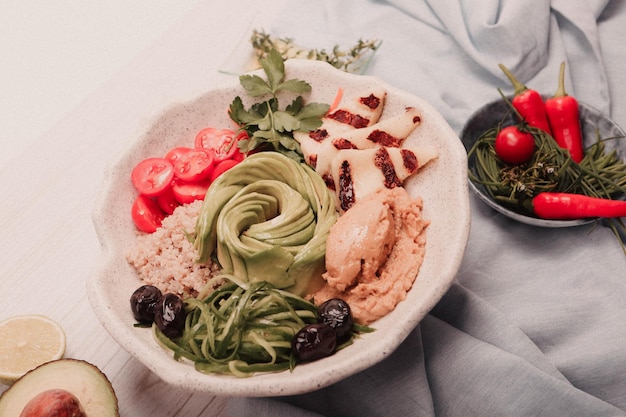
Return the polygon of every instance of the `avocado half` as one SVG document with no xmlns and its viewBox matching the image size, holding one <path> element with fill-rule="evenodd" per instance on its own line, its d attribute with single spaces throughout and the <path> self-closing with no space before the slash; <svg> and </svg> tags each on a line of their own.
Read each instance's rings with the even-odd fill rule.
<svg viewBox="0 0 626 417">
<path fill-rule="evenodd" d="M 85 415 L 91 417 L 119 417 L 118 401 L 112 386 L 106 376 L 95 366 L 83 360 L 65 358 L 45 363 L 30 371 L 18 380 L 6 391 L 0 397 L 0 417 L 19 417 L 27 405 L 32 408 L 36 405 L 42 407 L 49 406 L 50 404 L 34 404 L 34 402 L 49 402 L 54 401 L 51 396 L 39 394 L 55 391 L 65 391 L 77 399 Z"/>
</svg>

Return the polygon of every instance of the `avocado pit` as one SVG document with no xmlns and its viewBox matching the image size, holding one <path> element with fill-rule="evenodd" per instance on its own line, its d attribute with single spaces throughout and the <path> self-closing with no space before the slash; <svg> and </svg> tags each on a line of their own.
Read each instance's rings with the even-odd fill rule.
<svg viewBox="0 0 626 417">
<path fill-rule="evenodd" d="M 19 417 L 86 417 L 83 407 L 77 397 L 68 391 L 61 389 L 51 389 L 39 393 L 28 402 L 21 413 Z"/>
<path fill-rule="evenodd" d="M 18 380 L 0 396 L 0 416 L 6 417 L 119 417 L 118 401 L 112 386 L 106 376 L 94 365 L 82 360 L 65 358 L 48 362 L 30 371 Z"/>
</svg>

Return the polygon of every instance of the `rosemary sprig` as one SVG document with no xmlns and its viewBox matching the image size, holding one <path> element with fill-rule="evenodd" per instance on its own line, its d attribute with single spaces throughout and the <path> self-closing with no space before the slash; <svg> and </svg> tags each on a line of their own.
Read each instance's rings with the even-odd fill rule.
<svg viewBox="0 0 626 417">
<path fill-rule="evenodd" d="M 352 46 L 346 49 L 336 45 L 329 51 L 322 49 L 309 49 L 298 46 L 295 42 L 293 38 L 285 37 L 276 37 L 262 30 L 254 29 L 251 38 L 251 43 L 255 53 L 256 57 L 260 60 L 266 57 L 270 50 L 277 50 L 284 59 L 295 58 L 299 58 L 322 61 L 330 64 L 336 68 L 348 72 L 357 72 L 360 68 L 361 61 L 365 58 L 368 53 L 372 53 L 378 49 L 382 42 L 377 39 L 364 40 L 360 39 Z"/>
</svg>

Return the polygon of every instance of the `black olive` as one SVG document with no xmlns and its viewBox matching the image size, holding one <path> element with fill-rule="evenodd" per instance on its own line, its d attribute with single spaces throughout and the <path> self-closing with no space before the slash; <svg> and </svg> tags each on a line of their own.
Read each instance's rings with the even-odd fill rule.
<svg viewBox="0 0 626 417">
<path fill-rule="evenodd" d="M 165 293 L 159 300 L 155 309 L 155 316 L 154 320 L 157 327 L 164 335 L 171 339 L 181 337 L 185 322 L 185 314 L 183 302 L 181 298 L 175 294 L 171 293 Z"/>
<path fill-rule="evenodd" d="M 155 312 L 154 314 L 156 304 L 162 295 L 161 291 L 157 287 L 150 285 L 143 285 L 133 292 L 130 298 L 131 309 L 134 317 L 139 323 L 152 323 L 154 320 Z"/>
<path fill-rule="evenodd" d="M 301 361 L 313 361 L 331 355 L 335 350 L 337 339 L 335 331 L 327 325 L 322 323 L 310 324 L 302 328 L 295 336 L 292 342 L 292 349 L 297 358 Z"/>
<path fill-rule="evenodd" d="M 337 338 L 340 339 L 350 334 L 353 324 L 353 320 L 349 304 L 340 298 L 334 298 L 326 301 L 318 307 L 319 322 L 324 323 L 334 329 L 337 334 Z"/>
</svg>

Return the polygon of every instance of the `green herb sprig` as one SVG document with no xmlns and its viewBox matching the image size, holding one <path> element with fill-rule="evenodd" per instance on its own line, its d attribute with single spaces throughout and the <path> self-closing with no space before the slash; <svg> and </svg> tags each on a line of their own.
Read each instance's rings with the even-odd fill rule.
<svg viewBox="0 0 626 417">
<path fill-rule="evenodd" d="M 323 116 L 329 111 L 329 105 L 321 103 L 304 103 L 304 99 L 301 94 L 311 92 L 311 85 L 305 81 L 297 79 L 286 79 L 284 61 L 279 52 L 272 49 L 260 62 L 267 78 L 266 80 L 255 74 L 245 74 L 239 77 L 242 86 L 251 97 L 268 97 L 266 100 L 252 104 L 249 109 L 245 108 L 242 98 L 238 96 L 234 99 L 229 108 L 229 116 L 234 121 L 244 130 L 248 133 L 249 138 L 239 142 L 239 146 L 242 152 L 248 153 L 254 150 L 272 150 L 280 152 L 291 158 L 299 161 L 303 160 L 299 143 L 293 138 L 293 131 L 299 131 L 308 132 L 321 126 Z M 284 109 L 280 109 L 278 96 L 279 92 L 289 92 L 300 94 L 288 105 Z"/>
<path fill-rule="evenodd" d="M 251 38 L 251 43 L 258 60 L 262 59 L 272 50 L 278 51 L 284 59 L 297 58 L 316 60 L 328 63 L 338 69 L 348 72 L 359 72 L 363 67 L 368 56 L 374 53 L 381 45 L 382 41 L 375 39 L 359 39 L 353 46 L 346 48 L 336 45 L 329 51 L 322 49 L 309 49 L 298 46 L 293 38 L 285 37 L 276 37 L 262 30 L 254 29 Z"/>
</svg>

